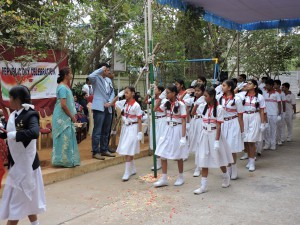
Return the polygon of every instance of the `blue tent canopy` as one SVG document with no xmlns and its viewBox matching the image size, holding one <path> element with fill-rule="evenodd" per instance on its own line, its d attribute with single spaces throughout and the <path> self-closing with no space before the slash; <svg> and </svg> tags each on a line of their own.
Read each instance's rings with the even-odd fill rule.
<svg viewBox="0 0 300 225">
<path fill-rule="evenodd" d="M 170 6 L 182 10 L 186 10 L 188 6 L 203 8 L 204 12 L 203 16 L 204 20 L 229 29 L 240 30 L 248 30 L 271 29 L 276 28 L 285 29 L 297 26 L 300 26 L 300 0 L 156 0 L 161 4 Z"/>
</svg>

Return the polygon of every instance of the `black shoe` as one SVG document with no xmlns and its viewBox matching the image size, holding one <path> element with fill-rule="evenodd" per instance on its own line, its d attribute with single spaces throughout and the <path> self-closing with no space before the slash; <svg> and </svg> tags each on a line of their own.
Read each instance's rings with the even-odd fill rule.
<svg viewBox="0 0 300 225">
<path fill-rule="evenodd" d="M 108 151 L 110 153 L 115 153 L 116 151 L 117 150 L 113 150 L 109 148 Z"/>
<path fill-rule="evenodd" d="M 101 153 L 101 156 L 114 157 L 115 157 L 115 155 L 107 151 L 108 152 Z"/>
</svg>

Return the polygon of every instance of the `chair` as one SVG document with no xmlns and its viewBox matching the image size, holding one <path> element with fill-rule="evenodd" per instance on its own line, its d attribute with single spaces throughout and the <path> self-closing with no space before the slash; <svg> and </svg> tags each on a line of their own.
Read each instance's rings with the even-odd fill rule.
<svg viewBox="0 0 300 225">
<path fill-rule="evenodd" d="M 46 117 L 48 120 L 52 121 L 52 113 L 49 107 L 45 107 L 44 109 Z"/>
<path fill-rule="evenodd" d="M 41 150 L 41 144 L 43 136 L 46 136 L 46 147 L 48 147 L 48 143 L 50 139 L 50 135 L 52 130 L 52 127 L 51 122 L 53 121 L 48 121 L 50 120 L 46 118 L 46 115 L 44 109 L 40 109 L 39 111 L 40 117 L 40 134 L 38 140 L 38 150 Z"/>
<path fill-rule="evenodd" d="M 142 134 L 143 134 L 142 138 L 141 143 L 144 144 L 144 140 L 145 132 L 148 128 L 148 124 L 146 123 L 142 123 Z"/>
<path fill-rule="evenodd" d="M 41 146 L 42 138 L 45 134 L 46 136 L 46 147 L 48 147 L 48 143 L 50 139 L 51 130 L 47 128 L 40 128 L 40 134 L 38 140 L 38 150 L 41 150 Z"/>
</svg>

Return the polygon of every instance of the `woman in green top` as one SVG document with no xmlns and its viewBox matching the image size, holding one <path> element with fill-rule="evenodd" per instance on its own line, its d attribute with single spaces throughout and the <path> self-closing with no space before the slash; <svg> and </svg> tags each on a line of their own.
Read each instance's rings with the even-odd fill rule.
<svg viewBox="0 0 300 225">
<path fill-rule="evenodd" d="M 53 140 L 52 163 L 53 166 L 66 167 L 74 167 L 80 165 L 80 157 L 76 138 L 74 122 L 76 122 L 75 116 L 76 112 L 74 100 L 72 92 L 68 86 L 73 76 L 69 68 L 65 68 L 60 70 L 58 79 L 57 80 L 58 86 L 56 92 L 57 98 L 52 118 L 52 129 Z"/>
</svg>

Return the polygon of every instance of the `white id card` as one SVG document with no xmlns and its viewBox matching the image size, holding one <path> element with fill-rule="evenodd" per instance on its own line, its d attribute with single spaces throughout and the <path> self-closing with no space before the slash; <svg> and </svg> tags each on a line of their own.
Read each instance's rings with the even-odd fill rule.
<svg viewBox="0 0 300 225">
<path fill-rule="evenodd" d="M 211 131 L 212 130 L 211 125 L 212 124 L 207 124 L 206 128 L 207 126 L 207 131 Z"/>
<path fill-rule="evenodd" d="M 173 126 L 174 125 L 172 121 L 170 121 L 169 124 L 171 126 Z"/>
<path fill-rule="evenodd" d="M 129 122 L 126 118 L 125 121 L 125 125 L 129 125 Z"/>
</svg>

